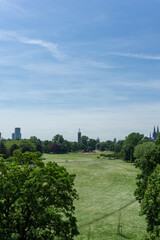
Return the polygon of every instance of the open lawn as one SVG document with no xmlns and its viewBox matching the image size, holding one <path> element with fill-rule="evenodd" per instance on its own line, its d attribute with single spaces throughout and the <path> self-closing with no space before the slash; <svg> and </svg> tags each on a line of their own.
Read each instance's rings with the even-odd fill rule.
<svg viewBox="0 0 160 240">
<path fill-rule="evenodd" d="M 67 170 L 70 173 L 76 174 L 75 185 L 79 195 L 79 200 L 75 202 L 76 212 L 76 216 L 78 223 L 78 227 L 80 235 L 74 239 L 79 240 L 121 240 L 125 239 L 142 240 L 145 233 L 146 227 L 144 217 L 139 216 L 139 205 L 135 199 L 134 194 L 136 178 L 138 171 L 131 163 L 126 163 L 120 160 L 97 159 L 98 154 L 90 154 L 73 153 L 69 154 L 60 155 L 52 154 L 44 154 L 45 162 L 50 161 L 58 162 L 59 165 L 63 165 Z M 122 236 L 117 235 L 117 228 L 119 222 L 122 226 Z"/>
</svg>

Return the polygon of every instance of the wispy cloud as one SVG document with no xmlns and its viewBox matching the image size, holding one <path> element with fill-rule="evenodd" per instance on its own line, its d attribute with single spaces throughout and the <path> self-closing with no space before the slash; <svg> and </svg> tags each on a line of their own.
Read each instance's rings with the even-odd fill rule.
<svg viewBox="0 0 160 240">
<path fill-rule="evenodd" d="M 4 0 L 0 0 L 1 9 L 10 10 L 17 10 L 23 12 L 24 12 L 24 9 L 17 4 L 14 2 L 16 1 L 12 2 L 14 1 Z"/>
<path fill-rule="evenodd" d="M 110 53 L 110 55 L 114 55 L 119 56 L 133 58 L 141 59 L 152 60 L 160 60 L 160 56 L 150 55 L 139 54 L 127 53 L 113 52 L 114 53 Z"/>
<path fill-rule="evenodd" d="M 64 59 L 65 55 L 61 53 L 60 52 L 58 49 L 58 48 L 57 44 L 56 44 L 49 42 L 39 39 L 32 39 L 24 37 L 18 37 L 18 40 L 23 43 L 33 45 L 38 45 L 38 46 L 46 48 L 56 59 L 60 60 Z"/>
<path fill-rule="evenodd" d="M 113 85 L 117 85 L 129 87 L 138 87 L 139 89 L 139 87 L 143 88 L 152 89 L 156 90 L 155 89 L 159 90 L 160 88 L 160 80 L 152 80 L 148 81 L 144 81 L 146 82 L 142 81 L 116 81 L 113 83 L 111 84 Z"/>
<path fill-rule="evenodd" d="M 57 44 L 47 41 L 40 39 L 29 38 L 27 37 L 22 36 L 16 32 L 8 31 L 0 31 L 0 40 L 5 41 L 17 41 L 24 44 L 32 45 L 36 45 L 44 48 L 48 50 L 52 55 L 52 56 L 58 60 L 63 60 L 65 57 L 65 55 L 59 51 L 58 46 Z"/>
</svg>

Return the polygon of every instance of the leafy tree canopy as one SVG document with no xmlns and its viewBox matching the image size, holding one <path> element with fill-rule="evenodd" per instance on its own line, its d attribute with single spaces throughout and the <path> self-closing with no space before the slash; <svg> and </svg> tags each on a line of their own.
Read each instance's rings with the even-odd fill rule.
<svg viewBox="0 0 160 240">
<path fill-rule="evenodd" d="M 142 144 L 140 144 L 135 147 L 134 152 L 134 156 L 137 160 L 138 159 L 142 157 L 146 154 L 146 152 L 151 150 L 154 149 L 155 145 L 155 143 L 153 142 L 145 142 Z"/>
<path fill-rule="evenodd" d="M 154 145 L 151 149 L 145 152 L 143 156 L 135 161 L 135 166 L 141 170 L 141 173 L 137 175 L 137 188 L 135 192 L 135 195 L 138 201 L 139 199 L 140 203 L 144 197 L 145 192 L 147 188 L 148 177 L 150 176 L 158 164 L 160 164 L 160 146 Z"/>
<path fill-rule="evenodd" d="M 54 136 L 52 140 L 53 142 L 62 144 L 64 141 L 64 139 L 62 135 L 58 134 Z"/>
<path fill-rule="evenodd" d="M 150 234 L 149 237 L 150 235 L 149 239 L 160 239 L 160 165 L 157 166 L 157 167 L 149 178 L 146 191 L 145 190 L 144 198 L 141 205 L 141 213 L 146 215 L 147 225 L 148 225 L 147 229 Z"/>
<path fill-rule="evenodd" d="M 36 240 L 34 239 L 42 240 L 46 239 L 51 240 L 72 240 L 78 233 L 76 222 L 74 215 L 74 207 L 73 203 L 74 199 L 77 199 L 77 194 L 75 189 L 73 188 L 75 176 L 68 173 L 64 167 L 61 167 L 54 163 L 50 162 L 45 165 L 39 156 L 39 153 L 33 153 L 29 152 L 23 153 L 19 150 L 14 151 L 14 155 L 6 160 L 0 158 L 0 235 L 2 240 L 6 240 L 10 239 L 17 240 Z"/>
<path fill-rule="evenodd" d="M 123 144 L 124 146 L 129 144 L 134 146 L 139 145 L 137 144 L 141 142 L 144 137 L 144 135 L 143 134 L 132 132 L 134 133 L 129 134 L 126 138 Z"/>
</svg>

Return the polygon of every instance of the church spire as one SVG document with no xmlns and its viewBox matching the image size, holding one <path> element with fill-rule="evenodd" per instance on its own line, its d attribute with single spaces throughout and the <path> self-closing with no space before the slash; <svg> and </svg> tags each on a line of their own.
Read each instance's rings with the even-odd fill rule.
<svg viewBox="0 0 160 240">
<path fill-rule="evenodd" d="M 156 129 L 154 125 L 153 138 L 153 140 L 156 140 L 157 136 Z"/>
</svg>

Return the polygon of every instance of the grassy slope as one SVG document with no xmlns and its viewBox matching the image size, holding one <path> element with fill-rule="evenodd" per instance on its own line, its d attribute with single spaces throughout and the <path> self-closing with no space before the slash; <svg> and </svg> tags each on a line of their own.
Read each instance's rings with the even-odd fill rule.
<svg viewBox="0 0 160 240">
<path fill-rule="evenodd" d="M 145 225 L 144 218 L 139 216 L 139 206 L 135 199 L 133 194 L 135 189 L 135 179 L 138 171 L 132 164 L 124 162 L 120 160 L 103 160 L 97 161 L 97 155 L 71 154 L 67 154 L 65 155 L 44 155 L 47 161 L 62 162 L 58 164 L 65 166 L 70 173 L 75 173 L 76 175 L 75 185 L 80 198 L 75 204 L 76 208 L 76 217 L 77 217 L 80 234 L 76 239 L 81 240 L 89 239 L 92 240 L 110 240 L 125 239 L 142 240 L 142 237 L 145 231 Z M 117 236 L 117 227 L 119 217 L 122 227 L 122 232 L 123 236 Z"/>
</svg>

